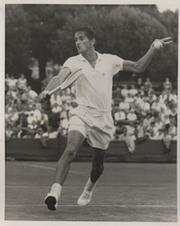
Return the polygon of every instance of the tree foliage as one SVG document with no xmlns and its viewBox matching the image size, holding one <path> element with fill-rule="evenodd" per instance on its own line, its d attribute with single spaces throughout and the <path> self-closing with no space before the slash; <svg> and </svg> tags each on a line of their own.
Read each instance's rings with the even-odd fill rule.
<svg viewBox="0 0 180 226">
<path fill-rule="evenodd" d="M 8 5 L 6 8 L 6 71 L 10 72 L 23 70 L 27 67 L 30 57 L 35 57 L 39 60 L 41 80 L 45 73 L 44 69 L 47 61 L 52 59 L 56 63 L 62 64 L 69 57 L 76 54 L 76 51 L 73 38 L 73 32 L 75 28 L 86 25 L 94 28 L 96 35 L 96 49 L 101 52 L 105 52 L 119 55 L 123 58 L 133 60 L 138 60 L 147 50 L 152 42 L 156 38 L 160 38 L 171 35 L 174 39 L 174 44 L 169 47 L 153 60 L 151 67 L 148 68 L 145 74 L 152 77 L 154 80 L 163 79 L 165 75 L 175 79 L 177 78 L 177 63 L 178 11 L 174 13 L 170 11 L 160 13 L 155 5 L 101 5 Z"/>
<path fill-rule="evenodd" d="M 30 58 L 32 53 L 30 52 L 32 51 L 31 46 L 31 32 L 29 28 L 29 21 L 28 14 L 23 10 L 22 6 L 18 5 L 11 5 L 6 7 L 5 22 L 5 40 L 6 38 L 5 45 L 5 63 L 6 71 L 7 71 L 16 75 L 18 73 L 26 71 L 27 66 L 29 63 Z"/>
</svg>

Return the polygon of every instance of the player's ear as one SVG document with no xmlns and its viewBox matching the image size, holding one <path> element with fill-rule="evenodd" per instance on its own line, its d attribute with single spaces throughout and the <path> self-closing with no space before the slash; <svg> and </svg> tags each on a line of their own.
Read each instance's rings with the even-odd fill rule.
<svg viewBox="0 0 180 226">
<path fill-rule="evenodd" d="M 90 41 L 92 41 L 93 46 L 95 46 L 95 41 L 96 43 L 95 38 L 94 38 Z"/>
</svg>

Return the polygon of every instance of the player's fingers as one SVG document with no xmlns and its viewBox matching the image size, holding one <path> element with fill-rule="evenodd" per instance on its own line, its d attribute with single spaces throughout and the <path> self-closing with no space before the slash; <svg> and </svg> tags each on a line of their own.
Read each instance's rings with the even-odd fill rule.
<svg viewBox="0 0 180 226">
<path fill-rule="evenodd" d="M 173 41 L 172 37 L 168 37 L 160 39 L 158 39 L 162 42 L 171 41 Z"/>
<path fill-rule="evenodd" d="M 174 41 L 167 41 L 162 43 L 164 44 L 162 45 L 167 45 L 173 42 Z"/>
</svg>

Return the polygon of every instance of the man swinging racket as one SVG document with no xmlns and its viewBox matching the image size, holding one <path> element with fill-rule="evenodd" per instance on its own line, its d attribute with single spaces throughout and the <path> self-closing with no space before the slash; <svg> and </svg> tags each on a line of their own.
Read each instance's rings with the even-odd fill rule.
<svg viewBox="0 0 180 226">
<path fill-rule="evenodd" d="M 43 99 L 48 94 L 50 95 L 59 88 L 64 89 L 74 81 L 76 92 L 76 97 L 78 106 L 71 111 L 66 147 L 62 155 L 57 164 L 54 181 L 49 192 L 45 198 L 45 203 L 49 210 L 56 210 L 59 198 L 60 198 L 63 185 L 65 181 L 70 168 L 71 163 L 75 157 L 77 152 L 85 139 L 92 148 L 93 149 L 92 168 L 88 179 L 82 193 L 77 201 L 77 205 L 84 206 L 90 203 L 95 186 L 104 169 L 104 160 L 107 148 L 113 137 L 114 129 L 113 120 L 111 115 L 112 85 L 113 75 L 122 70 L 136 73 L 140 73 L 144 71 L 151 61 L 156 52 L 172 42 L 172 38 L 170 37 L 155 40 L 150 47 L 144 56 L 135 62 L 123 59 L 115 55 L 107 54 L 101 54 L 95 50 L 95 38 L 94 33 L 89 27 L 83 27 L 76 30 L 74 34 L 75 42 L 76 48 L 77 46 L 78 55 L 71 57 L 67 59 L 58 75 L 54 76 L 40 96 Z"/>
</svg>

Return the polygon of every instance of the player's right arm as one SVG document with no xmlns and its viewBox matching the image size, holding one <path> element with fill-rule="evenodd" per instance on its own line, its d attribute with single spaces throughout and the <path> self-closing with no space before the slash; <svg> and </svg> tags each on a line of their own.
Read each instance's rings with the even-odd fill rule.
<svg viewBox="0 0 180 226">
<path fill-rule="evenodd" d="M 71 73 L 71 71 L 69 67 L 62 67 L 62 68 L 58 74 L 59 75 L 54 76 L 50 81 L 42 93 L 40 94 L 41 98 L 45 98 L 48 93 L 49 95 L 50 90 L 51 91 L 62 84 Z"/>
</svg>

